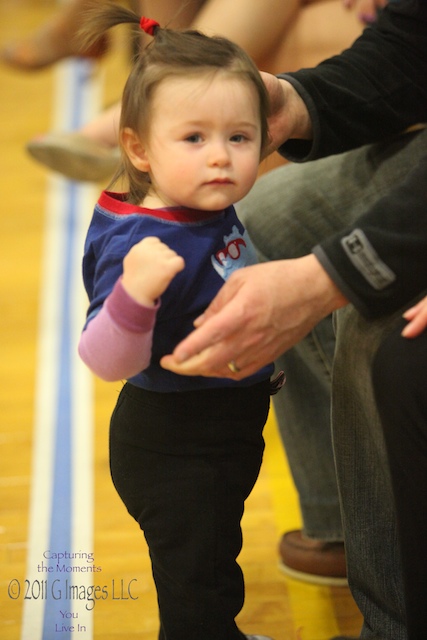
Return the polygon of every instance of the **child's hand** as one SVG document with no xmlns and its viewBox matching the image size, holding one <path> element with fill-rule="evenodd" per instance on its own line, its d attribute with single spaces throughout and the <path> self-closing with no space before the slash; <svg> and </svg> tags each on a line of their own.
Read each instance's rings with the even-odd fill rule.
<svg viewBox="0 0 427 640">
<path fill-rule="evenodd" d="M 408 323 L 402 332 L 402 336 L 409 338 L 414 338 L 421 334 L 427 328 L 427 295 L 416 305 L 406 311 L 403 315 L 404 318 L 409 321 Z"/>
<path fill-rule="evenodd" d="M 148 306 L 153 306 L 156 300 L 166 289 L 176 274 L 184 269 L 185 265 L 183 258 L 156 237 L 147 237 L 132 247 L 124 259 L 123 264 L 124 269 L 122 280 L 122 284 L 128 294 L 140 304 Z"/>
</svg>

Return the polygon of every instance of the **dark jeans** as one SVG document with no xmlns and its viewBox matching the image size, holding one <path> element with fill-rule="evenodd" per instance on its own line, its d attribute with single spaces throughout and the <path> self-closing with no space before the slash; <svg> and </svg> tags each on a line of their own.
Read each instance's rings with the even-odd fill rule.
<svg viewBox="0 0 427 640">
<path fill-rule="evenodd" d="M 427 331 L 414 339 L 402 338 L 400 333 L 405 323 L 403 323 L 384 340 L 378 351 L 374 362 L 373 373 L 374 389 L 383 426 L 389 461 L 396 506 L 402 561 L 408 636 L 408 640 L 425 640 L 427 633 L 426 603 L 427 599 Z"/>
<path fill-rule="evenodd" d="M 241 521 L 245 501 L 252 489 L 258 476 L 264 448 L 262 432 L 268 414 L 270 385 L 267 381 L 248 388 L 229 388 L 170 394 L 150 392 L 126 384 L 121 393 L 111 421 L 110 442 L 111 470 L 114 484 L 129 512 L 139 524 L 147 540 L 158 597 L 161 629 L 158 637 L 162 640 L 241 640 L 243 636 L 233 621 L 244 603 L 244 584 L 242 572 L 236 560 L 242 545 Z"/>
</svg>

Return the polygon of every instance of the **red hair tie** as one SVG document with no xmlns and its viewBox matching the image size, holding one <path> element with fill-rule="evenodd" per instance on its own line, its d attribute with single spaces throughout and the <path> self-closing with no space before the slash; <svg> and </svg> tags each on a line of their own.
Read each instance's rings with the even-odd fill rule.
<svg viewBox="0 0 427 640">
<path fill-rule="evenodd" d="M 140 23 L 140 27 L 143 31 L 152 36 L 154 36 L 155 35 L 155 31 L 160 27 L 159 23 L 152 19 L 144 17 L 141 17 Z"/>
</svg>

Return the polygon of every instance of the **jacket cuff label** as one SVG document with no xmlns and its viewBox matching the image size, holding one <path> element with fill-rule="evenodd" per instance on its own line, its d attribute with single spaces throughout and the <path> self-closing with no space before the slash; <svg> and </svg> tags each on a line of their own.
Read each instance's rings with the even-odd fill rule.
<svg viewBox="0 0 427 640">
<path fill-rule="evenodd" d="M 373 288 L 377 290 L 382 290 L 396 280 L 396 275 L 380 258 L 364 233 L 361 229 L 355 229 L 349 234 L 341 239 L 341 244 L 353 265 Z"/>
</svg>

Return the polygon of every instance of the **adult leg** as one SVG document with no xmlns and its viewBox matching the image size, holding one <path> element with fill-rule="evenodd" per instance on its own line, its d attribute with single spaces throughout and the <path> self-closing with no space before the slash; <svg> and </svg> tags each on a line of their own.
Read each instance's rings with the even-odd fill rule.
<svg viewBox="0 0 427 640">
<path fill-rule="evenodd" d="M 101 57 L 106 51 L 108 47 L 108 38 L 103 36 L 92 46 L 86 50 L 81 50 L 78 38 L 78 31 L 82 27 L 84 12 L 94 4 L 93 0 L 71 0 L 59 8 L 50 19 L 33 33 L 22 40 L 10 44 L 3 48 L 0 53 L 1 58 L 4 62 L 17 69 L 28 71 L 38 70 L 51 65 L 67 57 L 76 56 L 95 58 Z"/>
<path fill-rule="evenodd" d="M 337 337 L 332 386 L 332 423 L 333 441 L 339 487 L 342 503 L 342 516 L 348 565 L 348 578 L 352 594 L 364 617 L 364 622 L 360 637 L 364 639 L 389 640 L 407 640 L 400 558 L 393 495 L 381 423 L 374 396 L 371 378 L 373 357 L 379 345 L 400 321 L 400 315 L 374 322 L 365 321 L 351 305 L 336 313 L 336 331 Z"/>
<path fill-rule="evenodd" d="M 289 28 L 293 23 L 302 7 L 302 0 L 265 0 L 261 3 L 257 0 L 235 0 L 231 2 L 227 0 L 205 0 L 192 25 L 196 28 L 210 35 L 221 35 L 235 42 L 245 50 L 255 61 L 259 68 L 265 69 L 266 62 L 284 39 Z"/>
<path fill-rule="evenodd" d="M 403 589 L 394 500 L 382 427 L 373 392 L 371 377 L 373 356 L 383 340 L 400 322 L 400 314 L 375 322 L 367 322 L 349 305 L 336 314 L 336 343 L 332 387 L 332 424 L 333 442 L 341 504 L 348 568 L 349 584 L 353 595 L 364 617 L 361 638 L 381 640 L 407 640 L 403 595 Z M 409 144 L 396 156 L 405 175 L 418 162 L 425 146 L 427 132 L 424 130 L 414 136 Z"/>
<path fill-rule="evenodd" d="M 299 257 L 309 252 L 315 244 L 349 224 L 368 209 L 371 204 L 389 190 L 390 186 L 403 179 L 410 167 L 416 164 L 425 147 L 427 131 L 403 136 L 379 145 L 369 146 L 344 154 L 301 165 L 285 165 L 261 177 L 251 192 L 238 206 L 238 212 L 245 223 L 262 260 L 270 260 Z M 338 494 L 334 467 L 330 429 L 330 380 L 334 347 L 334 336 L 330 319 L 325 319 L 312 334 L 279 359 L 278 365 L 287 373 L 287 384 L 282 394 L 273 400 L 281 434 L 299 496 L 305 533 L 319 540 L 332 541 L 342 537 Z"/>
<path fill-rule="evenodd" d="M 409 640 L 425 640 L 427 626 L 425 608 L 427 597 L 426 577 L 427 557 L 427 518 L 425 510 L 427 499 L 427 342 L 427 331 L 414 339 L 409 340 L 401 336 L 401 330 L 406 323 L 402 322 L 382 343 L 374 359 L 373 376 L 374 391 L 385 436 L 395 501 L 403 572 L 407 626 Z"/>
</svg>

